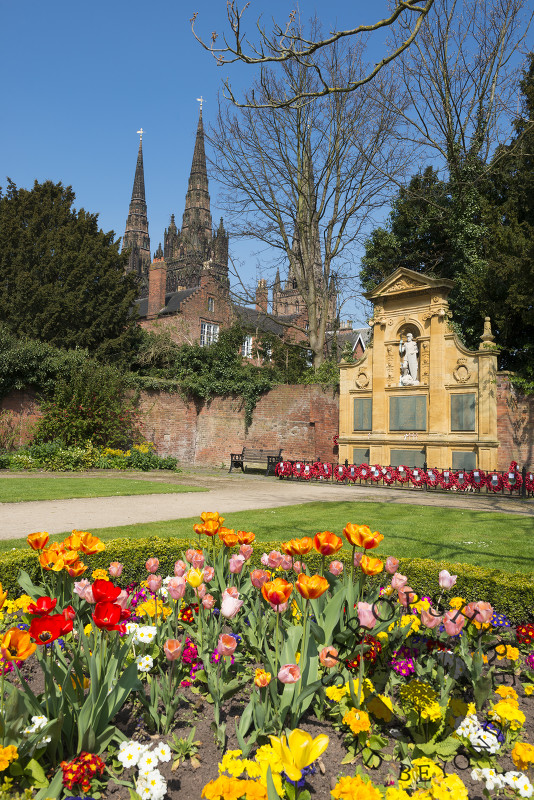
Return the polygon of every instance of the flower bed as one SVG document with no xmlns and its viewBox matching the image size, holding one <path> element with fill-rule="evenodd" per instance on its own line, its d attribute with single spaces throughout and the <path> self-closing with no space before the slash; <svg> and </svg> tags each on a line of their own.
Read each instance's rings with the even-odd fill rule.
<svg viewBox="0 0 534 800">
<path fill-rule="evenodd" d="M 2 590 L 2 651 L 0 773 L 14 782 L 9 792 L 34 789 L 35 797 L 154 798 L 187 796 L 209 798 L 301 798 L 356 798 L 396 800 L 488 796 L 530 797 L 534 751 L 530 716 L 534 681 L 534 624 L 514 622 L 487 601 L 482 583 L 472 600 L 460 594 L 458 577 L 442 568 L 429 591 L 416 591 L 417 572 L 402 575 L 397 558 L 376 556 L 384 537 L 365 525 L 347 524 L 341 537 L 329 531 L 284 542 L 259 556 L 252 533 L 225 528 L 222 516 L 206 512 L 194 529 L 196 540 L 167 571 L 157 549 L 145 561 L 141 584 L 130 580 L 128 570 L 91 533 L 75 531 L 62 543 L 49 546 L 48 533 L 28 536 L 38 574 L 19 573 L 20 598 L 11 600 Z M 338 558 L 344 539 L 352 548 L 349 562 Z"/>
</svg>

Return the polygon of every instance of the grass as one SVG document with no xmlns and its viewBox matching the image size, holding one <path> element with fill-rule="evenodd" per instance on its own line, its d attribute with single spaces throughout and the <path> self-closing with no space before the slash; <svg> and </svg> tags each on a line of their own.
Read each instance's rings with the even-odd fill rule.
<svg viewBox="0 0 534 800">
<path fill-rule="evenodd" d="M 141 480 L 124 476 L 97 477 L 81 475 L 63 475 L 45 476 L 30 475 L 0 478 L 0 503 L 81 498 L 95 498 L 99 497 L 140 495 L 206 491 L 206 489 L 169 482 Z"/>
<path fill-rule="evenodd" d="M 467 563 L 513 572 L 534 573 L 534 524 L 531 517 L 475 511 L 367 502 L 315 502 L 306 504 L 225 514 L 225 526 L 241 530 L 254 531 L 258 541 L 279 541 L 310 535 L 322 530 L 330 530 L 340 535 L 344 526 L 349 522 L 367 524 L 374 530 L 379 530 L 385 538 L 379 549 L 379 555 L 394 555 L 398 557 L 416 557 Z M 199 518 L 177 520 L 107 528 L 90 531 L 105 540 L 115 538 L 173 537 L 193 539 L 192 526 Z M 0 541 L 0 551 L 26 545 L 25 539 Z M 50 538 L 61 540 L 64 536 L 55 536 Z"/>
</svg>

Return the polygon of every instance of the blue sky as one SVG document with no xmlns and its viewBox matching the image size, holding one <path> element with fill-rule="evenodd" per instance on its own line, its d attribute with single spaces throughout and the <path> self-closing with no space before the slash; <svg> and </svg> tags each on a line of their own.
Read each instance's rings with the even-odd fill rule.
<svg viewBox="0 0 534 800">
<path fill-rule="evenodd" d="M 0 127 L 0 186 L 8 175 L 18 186 L 31 188 L 34 180 L 50 180 L 72 186 L 76 194 L 76 206 L 98 214 L 101 228 L 123 235 L 132 186 L 139 138 L 136 132 L 142 126 L 146 191 L 152 252 L 156 250 L 172 212 L 180 225 L 198 118 L 197 97 L 204 96 L 204 120 L 207 125 L 215 113 L 217 93 L 224 77 L 229 76 L 236 87 L 248 85 L 254 77 L 253 69 L 227 66 L 218 69 L 211 56 L 200 47 L 191 34 L 189 18 L 198 11 L 197 29 L 209 37 L 211 30 L 224 31 L 226 19 L 226 0 L 154 0 L 150 3 L 137 0 L 92 0 L 91 4 L 61 0 L 0 0 L 0 29 L 2 33 L 2 123 Z M 381 0 L 371 4 L 357 0 L 319 1 L 301 6 L 301 15 L 310 16 L 316 11 L 325 28 L 351 26 L 356 22 L 370 22 L 387 4 Z M 272 16 L 283 22 L 295 4 L 293 0 L 253 0 L 247 15 L 251 28 L 262 13 L 267 26 Z M 257 257 L 241 245 L 237 252 L 249 277 L 257 275 Z M 217 206 L 217 185 L 211 181 L 212 217 L 216 222 L 222 213 Z"/>
</svg>

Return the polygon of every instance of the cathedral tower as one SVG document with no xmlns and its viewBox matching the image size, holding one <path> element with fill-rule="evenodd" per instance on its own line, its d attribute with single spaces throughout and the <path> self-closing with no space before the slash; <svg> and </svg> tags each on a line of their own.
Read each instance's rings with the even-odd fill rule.
<svg viewBox="0 0 534 800">
<path fill-rule="evenodd" d="M 122 250 L 130 249 L 130 253 L 127 271 L 135 273 L 140 282 L 141 296 L 148 293 L 148 275 L 151 261 L 150 242 L 148 230 L 147 208 L 145 196 L 144 174 L 142 144 L 143 129 L 137 132 L 140 134 L 140 140 L 133 186 L 131 199 L 122 246 Z"/>
</svg>

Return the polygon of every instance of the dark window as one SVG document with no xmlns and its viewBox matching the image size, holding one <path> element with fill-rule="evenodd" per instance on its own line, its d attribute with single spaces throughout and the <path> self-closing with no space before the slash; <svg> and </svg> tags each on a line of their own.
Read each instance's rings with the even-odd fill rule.
<svg viewBox="0 0 534 800">
<path fill-rule="evenodd" d="M 425 449 L 390 449 L 390 462 L 392 466 L 398 466 L 402 464 L 409 467 L 423 467 L 425 460 Z"/>
<path fill-rule="evenodd" d="M 365 463 L 369 463 L 370 453 L 370 448 L 353 448 L 353 464 L 358 465 Z"/>
<path fill-rule="evenodd" d="M 406 396 L 394 396 L 390 398 L 390 431 L 424 431 L 427 429 L 426 416 L 426 396 L 422 395 L 410 395 Z"/>
<path fill-rule="evenodd" d="M 208 310 L 209 312 L 213 312 L 214 310 L 214 298 L 210 297 L 208 299 Z"/>
<path fill-rule="evenodd" d="M 451 431 L 475 431 L 475 426 L 476 396 L 473 392 L 468 394 L 451 394 Z"/>
<path fill-rule="evenodd" d="M 463 470 L 470 471 L 476 469 L 476 455 L 474 452 L 462 451 L 452 451 L 452 467 L 454 471 Z"/>
<path fill-rule="evenodd" d="M 354 398 L 354 421 L 353 430 L 358 431 L 372 431 L 372 398 Z"/>
</svg>

